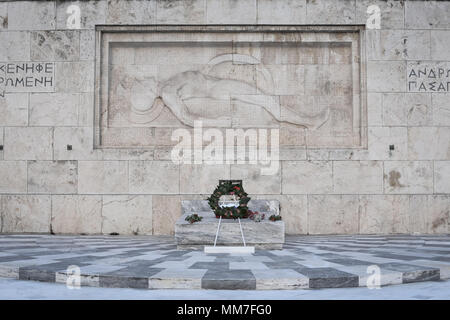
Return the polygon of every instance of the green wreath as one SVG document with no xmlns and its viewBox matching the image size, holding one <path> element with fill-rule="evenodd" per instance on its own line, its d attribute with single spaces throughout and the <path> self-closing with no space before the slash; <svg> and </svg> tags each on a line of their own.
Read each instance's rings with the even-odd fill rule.
<svg viewBox="0 0 450 320">
<path fill-rule="evenodd" d="M 209 204 L 211 208 L 215 214 L 217 218 L 231 219 L 244 218 L 248 218 L 248 207 L 247 205 L 251 198 L 248 195 L 244 190 L 241 183 L 236 184 L 231 181 L 220 182 L 214 191 L 211 196 L 207 198 Z M 222 195 L 236 195 L 239 199 L 239 207 L 220 207 L 218 203 Z"/>
</svg>

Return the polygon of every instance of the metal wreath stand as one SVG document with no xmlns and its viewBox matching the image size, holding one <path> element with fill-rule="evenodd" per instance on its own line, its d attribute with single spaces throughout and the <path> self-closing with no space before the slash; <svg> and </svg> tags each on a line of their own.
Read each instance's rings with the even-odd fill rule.
<svg viewBox="0 0 450 320">
<path fill-rule="evenodd" d="M 243 244 L 243 246 L 217 246 L 217 240 L 219 235 L 222 217 L 220 215 L 218 226 L 216 232 L 214 243 L 214 246 L 204 246 L 204 253 L 254 253 L 254 247 L 252 246 L 247 247 L 244 235 L 240 218 L 238 218 L 239 226 Z M 229 200 L 221 201 L 221 207 L 226 206 L 230 207 L 232 206 L 236 206 L 236 201 L 235 196 L 233 200 Z"/>
</svg>

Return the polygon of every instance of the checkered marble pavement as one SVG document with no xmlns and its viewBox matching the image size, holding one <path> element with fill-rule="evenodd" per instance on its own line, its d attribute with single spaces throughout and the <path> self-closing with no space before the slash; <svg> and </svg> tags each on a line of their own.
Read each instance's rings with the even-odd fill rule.
<svg viewBox="0 0 450 320">
<path fill-rule="evenodd" d="M 348 287 L 366 286 L 372 278 L 373 273 L 379 271 L 381 285 L 397 284 L 424 281 L 434 281 L 450 278 L 450 235 L 410 236 L 406 235 L 388 236 L 287 236 L 283 250 L 258 250 L 253 254 L 240 255 L 228 254 L 206 254 L 201 251 L 177 250 L 173 237 L 151 236 L 66 236 L 44 235 L 4 235 L 0 236 L 0 277 L 63 283 L 70 282 L 74 274 L 80 271 L 81 285 L 105 287 L 124 287 L 154 289 L 282 289 Z"/>
</svg>

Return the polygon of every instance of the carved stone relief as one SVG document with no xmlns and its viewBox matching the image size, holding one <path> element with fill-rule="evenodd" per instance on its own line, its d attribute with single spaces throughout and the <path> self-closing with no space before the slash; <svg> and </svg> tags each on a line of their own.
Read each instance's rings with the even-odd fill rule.
<svg viewBox="0 0 450 320">
<path fill-rule="evenodd" d="M 193 31 L 174 26 L 171 31 L 150 28 L 117 33 L 112 30 L 98 30 L 99 47 L 97 53 L 97 122 L 98 128 L 97 147 L 146 147 L 171 145 L 170 135 L 171 129 L 183 127 L 191 130 L 196 120 L 201 120 L 204 127 L 227 128 L 279 128 L 282 138 L 279 146 L 344 148 L 351 147 L 365 147 L 365 100 L 361 89 L 360 36 L 358 29 L 335 32 L 303 30 L 266 30 L 258 26 L 253 32 L 234 30 L 210 30 L 206 27 Z"/>
</svg>

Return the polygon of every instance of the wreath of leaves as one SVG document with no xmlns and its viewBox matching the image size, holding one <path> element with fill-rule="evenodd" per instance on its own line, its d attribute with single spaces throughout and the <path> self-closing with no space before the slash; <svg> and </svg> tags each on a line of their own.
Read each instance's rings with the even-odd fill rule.
<svg viewBox="0 0 450 320">
<path fill-rule="evenodd" d="M 248 212 L 248 207 L 247 205 L 251 198 L 248 195 L 244 190 L 241 184 L 237 184 L 230 181 L 226 181 L 219 184 L 214 191 L 211 196 L 207 198 L 209 204 L 211 208 L 215 214 L 217 218 L 221 217 L 227 219 L 247 218 L 249 213 Z M 218 203 L 219 203 L 220 197 L 224 195 L 236 195 L 239 199 L 239 207 L 220 207 Z"/>
</svg>

